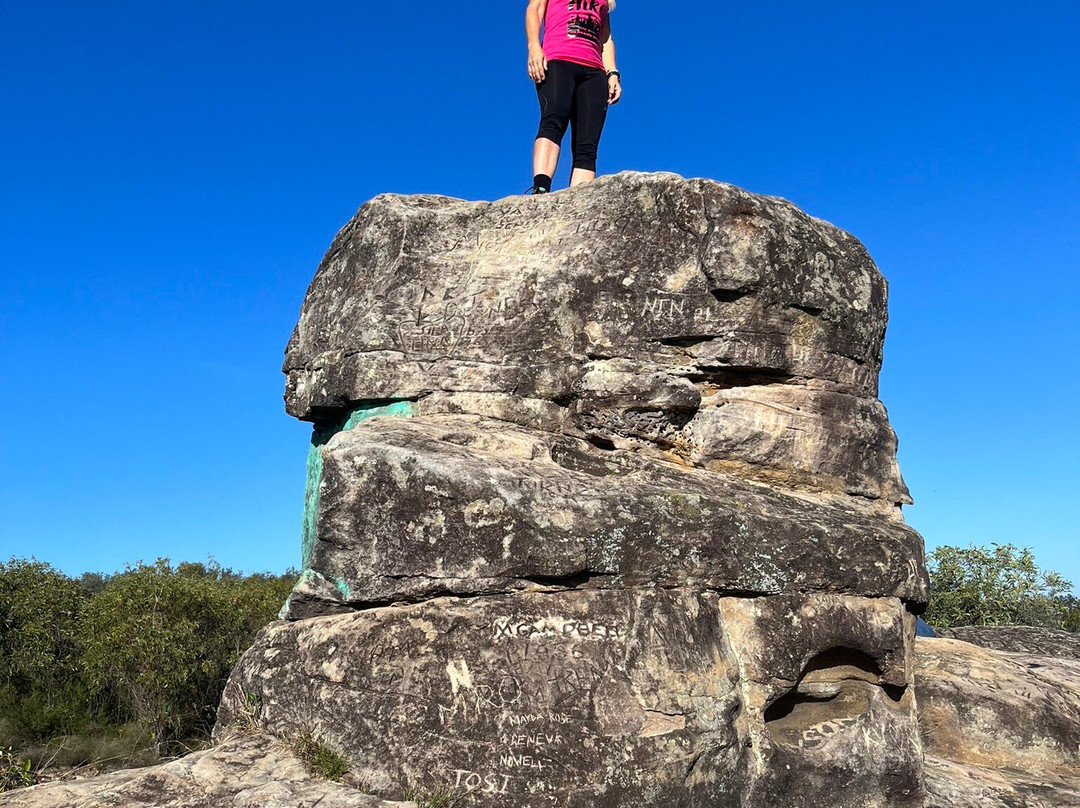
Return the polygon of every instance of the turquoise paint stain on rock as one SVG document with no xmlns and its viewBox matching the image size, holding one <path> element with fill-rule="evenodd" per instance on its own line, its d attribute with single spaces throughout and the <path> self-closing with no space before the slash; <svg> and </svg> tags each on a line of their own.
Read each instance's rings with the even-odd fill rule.
<svg viewBox="0 0 1080 808">
<path fill-rule="evenodd" d="M 302 572 L 278 614 L 278 619 L 288 619 L 294 597 L 313 597 L 338 601 L 345 604 L 352 599 L 352 590 L 349 584 L 343 579 L 338 578 L 331 581 L 318 572 L 308 568 Z"/>
<path fill-rule="evenodd" d="M 311 555 L 317 536 L 317 522 L 319 502 L 319 490 L 323 469 L 322 449 L 334 435 L 351 430 L 371 417 L 410 417 L 416 414 L 415 404 L 411 401 L 401 400 L 388 402 L 373 402 L 361 405 L 336 421 L 314 425 L 307 461 L 307 475 L 305 489 L 305 503 L 302 524 L 302 566 L 306 571 L 310 566 Z M 351 591 L 345 581 L 335 582 L 347 599 L 351 597 Z"/>
<path fill-rule="evenodd" d="M 344 579 L 335 579 L 334 583 L 340 593 L 345 601 L 348 601 L 352 599 L 352 590 L 349 584 Z"/>
</svg>

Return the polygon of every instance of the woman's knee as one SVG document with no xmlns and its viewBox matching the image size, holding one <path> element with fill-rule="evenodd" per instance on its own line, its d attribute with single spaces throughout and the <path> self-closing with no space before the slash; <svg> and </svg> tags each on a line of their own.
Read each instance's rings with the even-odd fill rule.
<svg viewBox="0 0 1080 808">
<path fill-rule="evenodd" d="M 556 113 L 549 112 L 544 114 L 541 119 L 536 139 L 545 138 L 557 144 L 561 143 L 569 124 L 569 115 L 563 116 Z"/>
</svg>

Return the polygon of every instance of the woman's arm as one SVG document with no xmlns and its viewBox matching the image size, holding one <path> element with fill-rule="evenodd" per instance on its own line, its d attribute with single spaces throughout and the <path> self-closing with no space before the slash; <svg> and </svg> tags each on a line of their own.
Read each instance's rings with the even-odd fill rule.
<svg viewBox="0 0 1080 808">
<path fill-rule="evenodd" d="M 543 20 L 546 14 L 548 0 L 529 0 L 525 16 L 525 24 L 529 50 L 528 63 L 528 73 L 535 83 L 545 80 L 547 61 L 540 42 L 540 33 Z"/>
<path fill-rule="evenodd" d="M 606 73 L 617 71 L 616 49 L 612 34 L 609 15 L 606 20 L 602 34 L 603 49 L 602 54 Z M 622 93 L 620 76 L 611 74 L 608 79 L 609 89 L 609 104 L 616 104 L 620 100 Z"/>
</svg>

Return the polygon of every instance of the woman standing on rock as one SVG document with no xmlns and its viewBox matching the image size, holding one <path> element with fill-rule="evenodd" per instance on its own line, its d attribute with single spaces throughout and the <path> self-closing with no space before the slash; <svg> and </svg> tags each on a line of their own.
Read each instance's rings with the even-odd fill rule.
<svg viewBox="0 0 1080 808">
<path fill-rule="evenodd" d="M 528 72 L 536 85 L 541 111 L 540 126 L 534 146 L 533 166 L 534 180 L 531 192 L 537 194 L 549 192 L 559 157 L 562 139 L 569 123 L 572 130 L 573 169 L 570 186 L 591 181 L 595 177 L 598 145 L 609 105 L 619 102 L 622 91 L 609 15 L 616 5 L 613 0 L 529 0 L 526 15 L 526 31 L 529 45 Z M 545 32 L 541 43 L 541 24 Z"/>
</svg>

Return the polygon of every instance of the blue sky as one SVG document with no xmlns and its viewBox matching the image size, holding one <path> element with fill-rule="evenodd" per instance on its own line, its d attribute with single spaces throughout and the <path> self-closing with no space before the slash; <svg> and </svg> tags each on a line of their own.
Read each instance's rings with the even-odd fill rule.
<svg viewBox="0 0 1080 808">
<path fill-rule="evenodd" d="M 217 560 L 233 568 L 282 570 L 297 563 L 308 427 L 283 414 L 280 362 L 306 286 L 331 238 L 362 202 L 382 191 L 435 193 L 490 200 L 527 187 L 537 102 L 525 71 L 524 2 L 445 3 L 103 2 L 4 3 L 0 8 L 0 145 L 0 347 L 3 370 L 0 404 L 0 557 L 32 554 L 71 573 L 115 570 L 140 559 Z M 610 112 L 599 171 L 664 170 L 722 180 L 791 200 L 862 238 L 891 283 L 891 316 L 881 394 L 901 439 L 900 463 L 917 502 L 906 514 L 931 545 L 1008 542 L 1034 547 L 1039 563 L 1080 582 L 1076 403 L 1080 392 L 1076 314 L 1080 287 L 1080 5 L 1073 0 L 1037 3 L 698 3 L 622 0 L 612 20 L 625 82 L 625 101 Z"/>
</svg>

